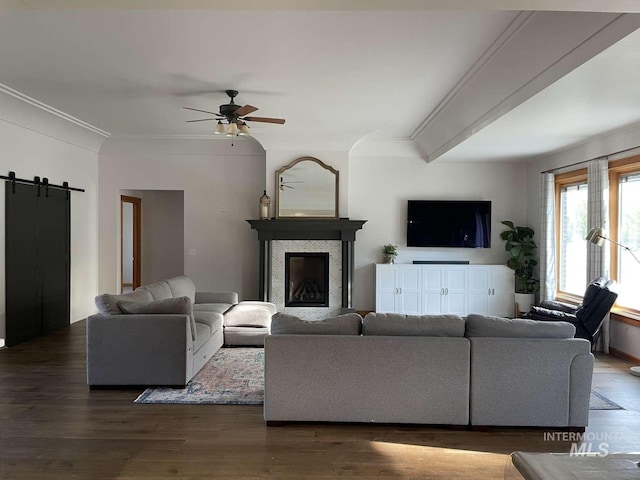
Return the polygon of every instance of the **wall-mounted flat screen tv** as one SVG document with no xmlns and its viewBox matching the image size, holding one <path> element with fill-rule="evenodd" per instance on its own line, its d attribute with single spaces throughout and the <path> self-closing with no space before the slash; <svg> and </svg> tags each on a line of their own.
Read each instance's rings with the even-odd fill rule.
<svg viewBox="0 0 640 480">
<path fill-rule="evenodd" d="M 491 201 L 413 200 L 409 200 L 407 215 L 407 247 L 449 247 L 472 248 L 491 248 Z"/>
</svg>

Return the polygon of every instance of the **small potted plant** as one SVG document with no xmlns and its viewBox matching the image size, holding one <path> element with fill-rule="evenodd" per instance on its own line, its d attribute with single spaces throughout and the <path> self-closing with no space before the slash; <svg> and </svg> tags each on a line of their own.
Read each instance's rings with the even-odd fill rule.
<svg viewBox="0 0 640 480">
<path fill-rule="evenodd" d="M 534 268 L 537 264 L 537 260 L 534 257 L 537 246 L 533 240 L 534 230 L 528 227 L 516 226 L 510 221 L 502 221 L 501 223 L 508 227 L 508 230 L 501 232 L 501 238 L 506 241 L 505 250 L 511 254 L 506 266 L 514 270 L 515 280 L 515 295 L 518 308 L 520 312 L 528 312 L 534 300 L 535 292 L 539 291 L 540 281 L 534 275 Z"/>
<path fill-rule="evenodd" d="M 383 246 L 382 250 L 384 257 L 384 263 L 391 264 L 393 264 L 395 259 L 396 258 L 398 253 L 397 246 L 390 244 L 388 244 Z"/>
</svg>

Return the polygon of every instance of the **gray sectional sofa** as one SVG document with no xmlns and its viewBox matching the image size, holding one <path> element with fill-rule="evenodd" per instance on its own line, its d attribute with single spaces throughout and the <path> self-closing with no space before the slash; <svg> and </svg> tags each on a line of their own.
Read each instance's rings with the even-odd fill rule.
<svg viewBox="0 0 640 480">
<path fill-rule="evenodd" d="M 87 318 L 87 381 L 90 386 L 123 385 L 162 385 L 183 386 L 196 374 L 224 343 L 235 345 L 261 345 L 269 331 L 271 316 L 275 311 L 275 305 L 264 302 L 238 302 L 238 295 L 234 292 L 197 292 L 193 281 L 185 276 L 179 276 L 137 288 L 134 292 L 119 295 L 105 294 L 96 297 L 96 306 L 99 313 Z"/>
<path fill-rule="evenodd" d="M 272 323 L 272 334 L 265 339 L 265 392 L 264 417 L 268 422 L 293 421 L 368 422 L 501 426 L 582 427 L 588 424 L 589 402 L 594 359 L 588 341 L 574 338 L 575 327 L 566 322 L 541 322 L 476 315 L 470 315 L 465 319 L 454 315 L 418 316 L 370 313 L 363 319 L 354 313 L 321 322 L 308 322 L 283 314 L 274 315 Z"/>
</svg>

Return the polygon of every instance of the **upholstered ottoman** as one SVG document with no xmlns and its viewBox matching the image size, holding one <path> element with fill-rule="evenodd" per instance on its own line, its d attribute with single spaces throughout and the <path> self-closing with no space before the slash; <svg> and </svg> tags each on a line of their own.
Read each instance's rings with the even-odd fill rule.
<svg viewBox="0 0 640 480">
<path fill-rule="evenodd" d="M 270 333 L 271 321 L 271 316 L 277 312 L 277 308 L 273 303 L 254 301 L 244 301 L 235 305 L 228 311 L 224 314 L 224 344 L 230 346 L 264 346 L 264 337 Z"/>
</svg>

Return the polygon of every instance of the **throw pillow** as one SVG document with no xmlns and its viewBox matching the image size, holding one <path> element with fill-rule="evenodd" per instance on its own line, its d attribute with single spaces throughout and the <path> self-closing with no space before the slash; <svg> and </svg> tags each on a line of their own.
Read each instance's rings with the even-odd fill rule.
<svg viewBox="0 0 640 480">
<path fill-rule="evenodd" d="M 570 323 L 562 321 L 541 321 L 522 319 L 509 319 L 500 317 L 473 314 L 466 316 L 466 326 L 465 337 L 496 337 L 519 338 L 573 338 L 575 334 L 575 326 Z"/>
<path fill-rule="evenodd" d="M 95 297 L 95 305 L 99 312 L 104 315 L 117 315 L 122 313 L 118 306 L 119 301 L 124 301 L 132 303 L 137 302 L 147 303 L 153 300 L 153 298 L 149 292 L 140 290 L 136 290 L 136 291 L 118 295 L 116 294 L 103 294 Z"/>
<path fill-rule="evenodd" d="M 179 314 L 188 315 L 190 320 L 191 330 L 193 340 L 197 339 L 197 333 L 191 301 L 189 297 L 183 296 L 184 297 L 171 298 L 144 303 L 123 301 L 118 302 L 118 306 L 123 313 L 128 314 Z"/>
<path fill-rule="evenodd" d="M 362 324 L 362 317 L 356 313 L 350 313 L 322 320 L 312 321 L 303 320 L 298 317 L 279 312 L 273 315 L 271 325 L 271 334 L 275 335 L 282 334 L 305 334 L 328 335 L 360 335 Z"/>
</svg>

